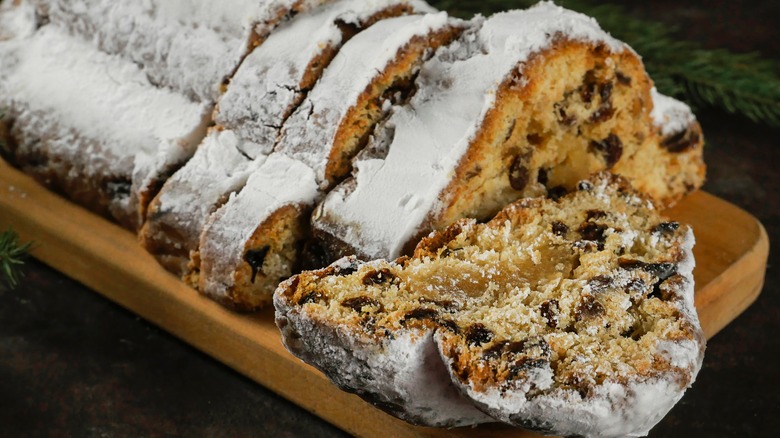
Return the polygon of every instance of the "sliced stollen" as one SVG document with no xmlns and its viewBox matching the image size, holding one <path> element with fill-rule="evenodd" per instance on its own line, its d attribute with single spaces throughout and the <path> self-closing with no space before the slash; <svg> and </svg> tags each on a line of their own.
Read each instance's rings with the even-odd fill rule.
<svg viewBox="0 0 780 438">
<path fill-rule="evenodd" d="M 110 217 L 131 230 L 136 230 L 140 225 L 148 203 L 168 176 L 192 155 L 204 135 L 210 109 L 207 104 L 194 103 L 183 95 L 151 85 L 143 71 L 130 61 L 100 52 L 92 45 L 69 35 L 52 24 L 40 28 L 32 37 L 0 43 L 0 108 L 4 109 L 12 140 L 7 154 L 16 165 L 49 187 L 61 192 L 75 201 Z"/>
<path fill-rule="evenodd" d="M 52 22 L 67 28 L 70 33 L 95 42 L 100 49 L 109 53 L 121 55 L 139 64 L 154 84 L 169 87 L 184 93 L 195 100 L 215 102 L 221 91 L 222 85 L 238 66 L 251 47 L 264 39 L 276 25 L 290 15 L 301 12 L 324 2 L 326 0 L 167 0 L 133 1 L 89 0 L 77 2 L 66 0 L 33 0 L 40 12 Z"/>
<path fill-rule="evenodd" d="M 405 97 L 421 64 L 439 47 L 452 41 L 467 26 L 465 22 L 447 17 L 445 12 L 435 14 L 417 15 L 385 19 L 359 33 L 343 46 L 301 105 L 286 121 L 279 144 L 271 157 L 284 154 L 286 160 L 268 158 L 251 176 L 242 190 L 232 197 L 209 218 L 200 240 L 199 290 L 218 301 L 239 309 L 250 310 L 270 303 L 273 291 L 280 281 L 293 274 L 297 266 L 301 244 L 308 236 L 308 223 L 311 210 L 324 191 L 349 173 L 349 161 L 365 144 L 374 126 L 384 115 L 391 102 Z M 291 160 L 299 162 L 283 175 L 275 170 L 278 162 Z M 274 195 L 268 188 L 281 186 L 299 187 L 286 199 L 289 189 Z M 315 189 L 303 191 L 303 187 Z"/>
<path fill-rule="evenodd" d="M 342 45 L 358 32 L 384 18 L 426 11 L 430 8 L 422 2 L 403 0 L 340 0 L 319 6 L 279 25 L 262 44 L 246 57 L 232 78 L 225 93 L 220 99 L 214 115 L 217 126 L 209 134 L 192 159 L 168 180 L 150 207 L 150 213 L 140 235 L 141 242 L 166 268 L 197 288 L 197 264 L 191 264 L 191 252 L 197 252 L 200 236 L 208 216 L 227 200 L 230 194 L 241 189 L 249 176 L 260 166 L 276 144 L 281 127 L 315 83 Z"/>
<path fill-rule="evenodd" d="M 679 200 L 686 194 L 702 186 L 705 179 L 706 166 L 703 160 L 704 139 L 701 128 L 690 108 L 686 104 L 659 93 L 654 87 L 651 91 L 653 103 L 652 117 L 655 131 L 649 142 L 631 156 L 619 161 L 612 171 L 626 177 L 632 181 L 635 188 L 644 193 L 652 194 L 655 199 L 662 199 L 666 207 Z"/>
<path fill-rule="evenodd" d="M 423 2 L 414 0 L 341 0 L 332 2 L 308 12 L 297 15 L 294 19 L 282 24 L 269 37 L 266 42 L 247 57 L 230 81 L 229 86 L 219 102 L 214 121 L 220 126 L 234 130 L 238 136 L 247 142 L 241 151 L 251 158 L 271 152 L 276 143 L 281 127 L 303 100 L 345 42 L 358 33 L 382 19 L 410 14 L 432 12 L 432 8 Z"/>
<path fill-rule="evenodd" d="M 422 240 L 411 258 L 362 262 L 351 256 L 318 271 L 304 272 L 282 283 L 275 293 L 276 320 L 288 350 L 323 371 L 338 385 L 407 420 L 425 425 L 455 425 L 484 420 L 441 408 L 456 400 L 441 382 L 449 378 L 467 401 L 497 420 L 554 435 L 614 437 L 643 435 L 675 405 L 701 368 L 705 343 L 693 302 L 693 235 L 690 228 L 659 216 L 649 200 L 631 189 L 626 181 L 606 172 L 579 183 L 579 189 L 558 199 L 526 198 L 508 206 L 486 225 L 467 218 Z"/>
<path fill-rule="evenodd" d="M 509 202 L 524 196 L 538 196 L 573 188 L 577 181 L 597 171 L 616 168 L 643 148 L 659 148 L 652 117 L 651 83 L 638 57 L 630 48 L 603 32 L 592 18 L 544 2 L 527 10 L 495 14 L 424 65 L 417 81 L 417 91 L 408 105 L 396 107 L 382 130 L 377 130 L 372 153 L 355 161 L 353 177 L 332 190 L 313 215 L 313 232 L 328 261 L 351 253 L 363 258 L 392 258 L 410 252 L 416 242 L 431 230 L 443 228 L 462 217 L 489 218 Z M 667 201 L 666 193 L 650 193 L 661 202 Z M 698 173 L 699 169 L 681 169 Z"/>
</svg>

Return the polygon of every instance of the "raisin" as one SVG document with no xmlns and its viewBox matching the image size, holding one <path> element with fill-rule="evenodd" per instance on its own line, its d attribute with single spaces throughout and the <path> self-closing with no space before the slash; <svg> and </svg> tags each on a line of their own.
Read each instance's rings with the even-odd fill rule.
<svg viewBox="0 0 780 438">
<path fill-rule="evenodd" d="M 508 343 L 504 347 L 504 351 L 515 354 L 520 353 L 526 350 L 527 346 L 525 341 L 517 341 Z M 533 344 L 536 345 L 536 343 Z"/>
<path fill-rule="evenodd" d="M 511 138 L 514 132 L 514 130 L 516 126 L 516 120 L 512 120 L 511 124 L 510 126 L 506 132 L 504 139 L 504 143 L 508 142 Z"/>
<path fill-rule="evenodd" d="M 250 267 L 252 272 L 251 279 L 251 283 L 255 282 L 257 274 L 262 268 L 266 256 L 270 249 L 270 246 L 264 246 L 258 249 L 251 249 L 247 251 L 244 255 L 244 260 L 248 263 Z"/>
<path fill-rule="evenodd" d="M 518 375 L 526 372 L 533 369 L 538 368 L 542 368 L 549 363 L 547 359 L 541 359 L 525 357 L 518 360 L 509 366 L 509 378 L 517 377 Z"/>
<path fill-rule="evenodd" d="M 614 108 L 610 102 L 607 102 L 602 105 L 595 111 L 591 115 L 588 120 L 589 122 L 594 123 L 600 123 L 604 122 L 608 120 L 613 116 L 615 112 Z"/>
<path fill-rule="evenodd" d="M 592 101 L 594 93 L 596 92 L 597 84 L 597 79 L 594 72 L 592 70 L 587 72 L 583 80 L 583 84 L 580 88 L 580 96 L 583 102 L 588 103 Z"/>
<path fill-rule="evenodd" d="M 569 231 L 569 227 L 565 224 L 559 221 L 554 221 L 552 224 L 552 232 L 556 235 L 561 237 L 565 237 Z"/>
<path fill-rule="evenodd" d="M 661 145 L 667 150 L 672 153 L 680 153 L 692 148 L 698 143 L 700 139 L 698 133 L 685 130 L 665 139 Z"/>
<path fill-rule="evenodd" d="M 517 156 L 514 159 L 509 169 L 509 179 L 510 185 L 514 190 L 521 191 L 527 186 L 530 176 L 527 167 L 523 164 L 525 161 L 523 157 Z"/>
<path fill-rule="evenodd" d="M 585 240 L 601 243 L 603 244 L 606 238 L 605 233 L 608 227 L 606 225 L 589 222 L 582 224 L 578 230 L 578 232 L 582 237 Z"/>
<path fill-rule="evenodd" d="M 542 168 L 540 168 L 537 175 L 537 182 L 543 185 L 546 185 L 548 181 L 548 169 Z"/>
<path fill-rule="evenodd" d="M 576 308 L 575 313 L 577 320 L 589 319 L 597 317 L 605 314 L 605 309 L 601 303 L 597 301 L 592 295 L 586 295 Z"/>
<path fill-rule="evenodd" d="M 577 120 L 575 116 L 568 115 L 563 107 L 559 107 L 557 111 L 558 113 L 558 117 L 559 123 L 565 126 L 573 126 Z"/>
<path fill-rule="evenodd" d="M 601 210 L 592 209 L 586 211 L 586 220 L 601 219 L 605 218 L 607 215 L 607 213 Z"/>
<path fill-rule="evenodd" d="M 466 341 L 471 345 L 480 345 L 488 342 L 493 339 L 493 333 L 482 324 L 480 323 L 476 323 L 467 328 L 466 333 Z"/>
<path fill-rule="evenodd" d="M 652 232 L 664 234 L 665 233 L 672 233 L 678 230 L 680 226 L 678 222 L 662 222 L 655 226 L 652 230 Z"/>
<path fill-rule="evenodd" d="M 505 347 L 510 342 L 505 340 L 506 341 L 500 341 L 482 351 L 482 359 L 496 359 L 500 358 L 503 352 Z"/>
<path fill-rule="evenodd" d="M 303 305 L 309 303 L 313 303 L 317 301 L 321 301 L 326 299 L 326 296 L 322 293 L 318 291 L 309 291 L 302 296 L 298 301 L 298 305 Z"/>
<path fill-rule="evenodd" d="M 348 39 L 355 35 L 361 30 L 360 27 L 353 23 L 349 23 L 340 19 L 336 19 L 335 23 L 339 30 L 342 34 L 344 40 Z"/>
<path fill-rule="evenodd" d="M 618 136 L 614 134 L 611 134 L 601 141 L 596 141 L 594 140 L 589 143 L 588 151 L 592 153 L 597 152 L 603 156 L 608 169 L 613 167 L 621 157 L 623 152 L 623 146 L 622 142 Z"/>
<path fill-rule="evenodd" d="M 629 270 L 641 269 L 655 276 L 661 281 L 665 280 L 673 275 L 677 273 L 677 266 L 673 263 L 647 263 L 639 260 L 620 258 L 618 261 L 619 266 L 624 269 Z"/>
<path fill-rule="evenodd" d="M 547 191 L 547 196 L 554 201 L 558 201 L 561 198 L 567 194 L 567 190 L 563 187 L 561 186 L 557 186 L 555 187 L 549 188 Z"/>
<path fill-rule="evenodd" d="M 378 301 L 372 298 L 365 296 L 359 296 L 344 300 L 340 305 L 344 307 L 350 308 L 357 312 L 362 312 L 362 307 L 377 307 L 380 312 L 383 311 L 383 305 Z"/>
<path fill-rule="evenodd" d="M 611 82 L 607 82 L 599 85 L 599 95 L 601 99 L 602 102 L 606 102 L 610 99 L 614 86 L 615 85 Z"/>
<path fill-rule="evenodd" d="M 373 285 L 379 285 L 383 284 L 387 282 L 391 282 L 396 277 L 392 274 L 390 270 L 386 268 L 383 268 L 379 270 L 370 270 L 363 276 L 362 281 L 363 284 L 368 286 Z"/>
<path fill-rule="evenodd" d="M 602 275 L 591 278 L 588 282 L 588 284 L 593 292 L 601 292 L 605 290 L 613 285 L 613 280 L 611 277 Z"/>
<path fill-rule="evenodd" d="M 542 143 L 544 138 L 541 134 L 535 133 L 529 133 L 531 134 L 527 134 L 526 139 L 529 144 L 533 146 L 537 146 L 541 144 Z"/>
<path fill-rule="evenodd" d="M 434 319 L 438 316 L 438 312 L 436 309 L 420 307 L 411 311 L 407 312 L 402 319 L 401 322 L 404 323 L 409 320 L 415 320 Z"/>
<path fill-rule="evenodd" d="M 547 320 L 547 325 L 552 328 L 556 328 L 558 323 L 559 305 L 558 301 L 554 299 L 543 302 L 540 306 L 540 312 L 542 316 Z"/>
<path fill-rule="evenodd" d="M 617 82 L 619 85 L 630 86 L 632 81 L 630 76 L 628 76 L 623 73 L 619 71 L 616 71 L 616 78 Z"/>
<path fill-rule="evenodd" d="M 442 327 L 456 334 L 460 333 L 460 329 L 456 323 L 454 321 L 446 319 L 442 319 L 438 321 Z"/>
<path fill-rule="evenodd" d="M 482 356 L 485 359 L 495 359 L 501 357 L 502 354 L 516 354 L 524 352 L 526 348 L 526 341 L 511 341 L 503 340 L 505 341 L 500 341 L 494 344 L 483 351 Z"/>
</svg>

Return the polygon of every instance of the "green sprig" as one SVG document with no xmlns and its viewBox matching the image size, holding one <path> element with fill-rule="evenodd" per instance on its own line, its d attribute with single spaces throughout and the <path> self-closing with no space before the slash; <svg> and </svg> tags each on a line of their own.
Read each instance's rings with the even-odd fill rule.
<svg viewBox="0 0 780 438">
<path fill-rule="evenodd" d="M 599 4 L 586 0 L 560 0 L 563 6 L 596 18 L 602 27 L 617 38 L 626 42 L 641 55 L 646 68 L 659 91 L 682 100 L 696 108 L 714 107 L 732 114 L 739 114 L 755 122 L 780 127 L 780 64 L 773 60 L 763 58 L 757 53 L 735 53 L 724 49 L 709 50 L 692 41 L 682 41 L 675 37 L 676 28 L 662 23 L 633 17 L 621 6 L 610 4 Z M 529 7 L 538 2 L 533 0 L 433 0 L 432 4 L 453 14 L 465 18 L 477 13 L 488 15 L 503 10 Z"/>
<path fill-rule="evenodd" d="M 31 242 L 21 244 L 18 234 L 9 228 L 7 231 L 0 233 L 0 281 L 12 289 L 18 285 L 18 281 L 23 275 L 21 268 L 31 246 Z"/>
</svg>

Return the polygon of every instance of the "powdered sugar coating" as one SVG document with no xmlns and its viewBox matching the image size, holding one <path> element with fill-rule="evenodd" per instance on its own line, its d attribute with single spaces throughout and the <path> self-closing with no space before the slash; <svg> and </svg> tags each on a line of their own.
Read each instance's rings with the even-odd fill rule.
<svg viewBox="0 0 780 438">
<path fill-rule="evenodd" d="M 163 241 L 177 249 L 182 248 L 187 252 L 197 249 L 201 233 L 208 217 L 217 207 L 221 199 L 229 194 L 242 188 L 250 174 L 265 161 L 265 156 L 260 156 L 254 160 L 248 160 L 240 151 L 241 141 L 232 130 L 212 130 L 205 138 L 192 158 L 169 179 L 153 203 L 148 223 L 144 230 L 145 238 Z M 175 239 L 171 239 L 164 231 L 171 228 L 177 230 Z"/>
<path fill-rule="evenodd" d="M 35 8 L 28 2 L 3 1 L 0 5 L 0 42 L 11 39 L 28 37 L 33 34 L 37 26 L 37 20 Z"/>
<path fill-rule="evenodd" d="M 209 217 L 200 240 L 200 253 L 201 259 L 209 262 L 201 264 L 200 281 L 201 291 L 215 297 L 224 296 L 233 284 L 233 274 L 242 262 L 245 245 L 259 225 L 258 218 L 264 218 L 285 206 L 311 203 L 318 193 L 312 170 L 303 164 L 282 154 L 272 154 L 252 173 L 243 189 L 238 193 L 233 193 L 227 202 Z"/>
<path fill-rule="evenodd" d="M 661 129 L 662 135 L 667 136 L 675 134 L 684 131 L 696 121 L 696 118 L 688 105 L 671 97 L 659 93 L 654 86 L 651 90 L 651 96 L 653 100 L 653 108 L 651 115 L 655 125 Z"/>
<path fill-rule="evenodd" d="M 66 27 L 72 33 L 93 41 L 101 50 L 122 55 L 139 64 L 154 84 L 170 87 L 198 100 L 214 102 L 220 93 L 220 85 L 235 69 L 248 50 L 254 31 L 264 37 L 290 10 L 304 10 L 322 2 L 322 0 L 233 0 L 216 2 L 203 0 L 152 0 L 141 2 L 118 2 L 110 0 L 87 0 L 76 2 L 65 0 L 36 0 L 38 7 L 54 22 Z"/>
<path fill-rule="evenodd" d="M 154 183 L 165 177 L 166 173 L 190 157 L 205 132 L 205 126 L 210 109 L 208 105 L 194 103 L 182 95 L 151 86 L 144 73 L 135 64 L 118 57 L 102 53 L 87 43 L 67 35 L 60 28 L 51 25 L 41 28 L 32 38 L 9 42 L 1 46 L 3 63 L 0 67 L 0 97 L 19 130 L 22 144 L 26 139 L 43 153 L 81 170 L 72 176 L 98 180 L 111 177 L 122 178 L 133 181 L 129 196 L 117 196 L 110 208 L 118 216 L 132 217 L 134 225 L 140 224 L 142 210 L 141 199 Z"/>
<path fill-rule="evenodd" d="M 318 181 L 323 189 L 327 186 L 325 168 L 338 131 L 347 113 L 370 84 L 378 72 L 382 72 L 396 57 L 400 48 L 406 45 L 415 37 L 422 37 L 452 25 L 445 12 L 420 16 L 407 16 L 383 20 L 357 35 L 344 46 L 328 67 L 320 80 L 301 105 L 288 120 L 282 131 L 282 136 L 276 150 L 309 165 L 315 172 Z"/>
<path fill-rule="evenodd" d="M 495 421 L 476 409 L 468 399 L 464 398 L 453 384 L 439 356 L 433 337 L 433 331 L 409 330 L 397 334 L 393 339 L 375 340 L 342 326 L 332 326 L 304 308 L 291 306 L 278 291 L 274 297 L 276 322 L 282 333 L 282 338 L 286 348 L 301 359 L 318 367 L 341 388 L 357 394 L 391 413 L 412 423 L 441 427 L 465 426 Z M 281 284 L 278 290 L 283 290 L 290 286 L 288 281 Z"/>
<path fill-rule="evenodd" d="M 466 33 L 459 41 L 440 51 L 423 66 L 417 82 L 418 91 L 408 105 L 397 108 L 378 137 L 392 137 L 388 155 L 383 159 L 371 158 L 357 161 L 354 165 L 353 180 L 333 190 L 315 214 L 322 219 L 314 224 L 360 250 L 366 258 L 393 258 L 400 255 L 402 248 L 418 231 L 425 218 L 440 209 L 439 196 L 451 179 L 452 173 L 466 152 L 488 113 L 494 105 L 496 93 L 506 77 L 532 54 L 550 46 L 558 34 L 570 39 L 604 43 L 615 52 L 625 50 L 625 46 L 601 30 L 593 19 L 544 2 L 528 10 L 496 14 Z M 340 224 L 339 229 L 331 228 L 329 224 Z"/>
<path fill-rule="evenodd" d="M 276 142 L 280 130 L 286 119 L 305 96 L 307 91 L 302 88 L 302 84 L 314 61 L 328 50 L 338 50 L 344 39 L 340 26 L 346 25 L 361 28 L 375 15 L 394 6 L 413 6 L 417 10 L 424 9 L 420 2 L 403 0 L 344 0 L 328 4 L 298 15 L 294 19 L 280 25 L 262 44 L 247 56 L 231 80 L 227 90 L 220 100 L 215 120 L 218 124 L 234 130 L 245 141 L 243 151 L 250 158 L 270 153 Z"/>
</svg>

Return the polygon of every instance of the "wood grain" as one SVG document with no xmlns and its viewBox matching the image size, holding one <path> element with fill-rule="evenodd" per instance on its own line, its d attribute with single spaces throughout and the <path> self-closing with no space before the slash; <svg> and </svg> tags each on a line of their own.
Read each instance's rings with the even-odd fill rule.
<svg viewBox="0 0 780 438">
<path fill-rule="evenodd" d="M 358 436 L 434 437 L 533 437 L 531 433 L 498 425 L 444 430 L 411 426 L 373 407 L 356 396 L 340 391 L 319 372 L 290 355 L 282 345 L 270 310 L 254 315 L 235 314 L 202 297 L 164 270 L 140 247 L 131 233 L 47 191 L 31 179 L 0 160 L 0 229 L 11 227 L 18 232 L 24 241 L 33 240 L 35 244 L 32 253 L 35 257 L 148 320 L 304 408 L 348 432 Z M 706 336 L 711 337 L 746 309 L 759 295 L 763 283 L 769 244 L 765 229 L 754 217 L 728 203 L 702 191 L 690 196 L 667 213 L 672 219 L 693 225 L 697 241 L 695 252 L 696 304 Z"/>
</svg>

